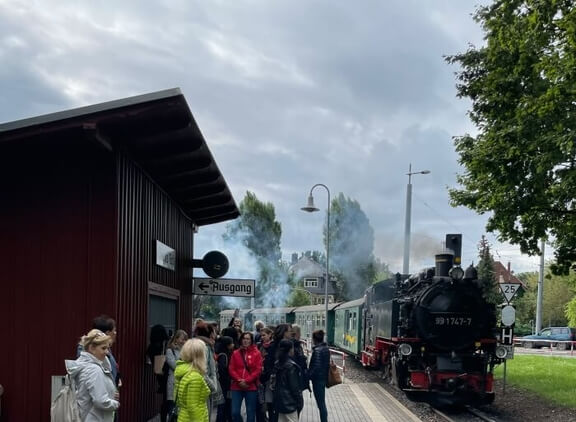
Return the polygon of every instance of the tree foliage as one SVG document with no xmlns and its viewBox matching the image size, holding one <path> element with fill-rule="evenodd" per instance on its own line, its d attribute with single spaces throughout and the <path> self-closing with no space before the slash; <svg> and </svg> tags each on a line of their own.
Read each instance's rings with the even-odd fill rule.
<svg viewBox="0 0 576 422">
<path fill-rule="evenodd" d="M 494 271 L 494 260 L 490 250 L 490 244 L 483 235 L 478 245 L 479 257 L 479 262 L 477 268 L 479 281 L 483 284 L 483 295 L 487 302 L 496 305 L 500 305 L 502 302 L 502 297 Z"/>
<path fill-rule="evenodd" d="M 239 205 L 241 216 L 227 225 L 226 232 L 223 236 L 225 240 L 240 240 L 256 260 L 258 269 L 256 304 L 260 306 L 264 305 L 271 306 L 283 306 L 287 294 L 289 275 L 286 266 L 281 261 L 281 252 L 280 243 L 282 230 L 281 225 L 276 219 L 274 204 L 261 202 L 254 193 L 248 191 Z"/>
<path fill-rule="evenodd" d="M 487 225 L 488 232 L 499 232 L 501 239 L 519 245 L 524 253 L 539 254 L 539 239 L 550 238 L 555 248 L 556 272 L 565 274 L 576 259 L 576 7 L 573 0 L 501 0 L 477 10 L 474 17 L 484 30 L 486 43 L 481 47 L 471 46 L 466 52 L 446 57 L 447 62 L 461 66 L 456 75 L 458 96 L 471 99 L 473 105 L 468 115 L 478 129 L 476 137 L 468 134 L 456 138 L 455 145 L 465 171 L 457 177 L 462 188 L 450 190 L 452 204 L 466 206 L 480 213 L 491 212 Z"/>
<path fill-rule="evenodd" d="M 575 290 L 570 281 L 575 276 L 554 275 L 547 267 L 543 285 L 542 314 L 542 328 L 549 326 L 565 326 L 568 322 L 569 318 L 568 305 L 575 294 Z M 521 298 L 515 299 L 517 324 L 534 325 L 536 320 L 536 306 L 539 274 L 535 272 L 521 275 L 521 279 L 527 286 L 527 290 Z"/>
<path fill-rule="evenodd" d="M 330 240 L 330 272 L 337 275 L 337 284 L 338 296 L 342 299 L 356 299 L 360 292 L 364 292 L 365 288 L 374 282 L 377 270 L 373 254 L 374 236 L 374 231 L 370 224 L 368 219 L 357 201 L 347 198 L 341 193 L 331 201 Z M 324 231 L 324 241 L 326 242 L 327 235 L 325 226 Z"/>
</svg>

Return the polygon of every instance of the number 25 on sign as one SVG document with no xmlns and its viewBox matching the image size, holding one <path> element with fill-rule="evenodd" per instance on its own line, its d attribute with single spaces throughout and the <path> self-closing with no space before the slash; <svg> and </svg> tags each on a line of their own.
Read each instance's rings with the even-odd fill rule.
<svg viewBox="0 0 576 422">
<path fill-rule="evenodd" d="M 501 283 L 500 286 L 502 293 L 508 303 L 512 300 L 511 299 L 515 296 L 519 289 L 521 285 L 518 283 Z"/>
</svg>

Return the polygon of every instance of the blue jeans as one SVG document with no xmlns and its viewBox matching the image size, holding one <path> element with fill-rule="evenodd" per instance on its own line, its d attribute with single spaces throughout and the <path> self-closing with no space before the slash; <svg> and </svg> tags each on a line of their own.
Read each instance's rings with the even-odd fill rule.
<svg viewBox="0 0 576 422">
<path fill-rule="evenodd" d="M 319 410 L 320 418 L 320 422 L 327 422 L 328 418 L 327 417 L 327 410 L 325 398 L 326 384 L 326 380 L 312 380 L 313 393 Z"/>
<path fill-rule="evenodd" d="M 245 400 L 245 402 L 247 417 L 246 422 L 255 422 L 256 409 L 258 400 L 257 391 L 236 391 L 231 391 L 232 401 L 232 417 L 234 422 L 242 422 L 241 410 L 242 400 Z"/>
</svg>

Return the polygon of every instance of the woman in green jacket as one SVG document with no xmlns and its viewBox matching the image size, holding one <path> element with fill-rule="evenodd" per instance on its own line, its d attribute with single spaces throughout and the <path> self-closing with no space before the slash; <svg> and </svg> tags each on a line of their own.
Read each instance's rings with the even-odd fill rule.
<svg viewBox="0 0 576 422">
<path fill-rule="evenodd" d="M 192 339 L 186 341 L 181 350 L 180 355 L 180 360 L 176 363 L 175 378 L 175 399 L 178 410 L 178 422 L 209 422 L 207 403 L 207 399 L 210 394 L 210 390 L 204 378 L 206 374 L 206 355 L 204 342 L 198 339 Z"/>
</svg>

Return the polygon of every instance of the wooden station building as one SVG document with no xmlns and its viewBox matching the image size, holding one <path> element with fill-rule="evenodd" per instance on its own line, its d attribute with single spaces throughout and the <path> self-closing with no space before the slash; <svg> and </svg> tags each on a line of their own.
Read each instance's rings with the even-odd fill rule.
<svg viewBox="0 0 576 422">
<path fill-rule="evenodd" d="M 117 320 L 118 340 L 113 348 L 122 376 L 120 421 L 148 421 L 158 413 L 161 400 L 151 366 L 146 354 L 151 327 L 160 323 L 170 329 L 183 328 L 189 333 L 192 327 L 192 261 L 194 257 L 194 233 L 198 227 L 237 218 L 239 211 L 228 187 L 179 89 L 172 89 L 0 125 L 0 312 L 2 345 L 0 349 L 1 421 L 35 422 L 48 421 L 54 382 L 65 374 L 64 359 L 74 359 L 79 338 L 88 331 L 95 315 L 108 314 Z"/>
</svg>

